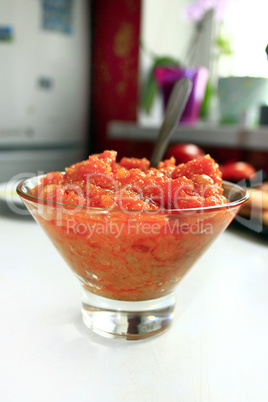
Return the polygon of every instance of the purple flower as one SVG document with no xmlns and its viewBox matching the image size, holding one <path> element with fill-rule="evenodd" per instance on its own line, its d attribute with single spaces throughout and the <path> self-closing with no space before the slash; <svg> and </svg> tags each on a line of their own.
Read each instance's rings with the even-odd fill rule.
<svg viewBox="0 0 268 402">
<path fill-rule="evenodd" d="M 203 18 L 207 11 L 211 9 L 215 9 L 217 19 L 222 19 L 224 16 L 227 5 L 227 3 L 235 0 L 195 0 L 192 4 L 185 9 L 185 16 L 188 21 L 199 21 Z"/>
</svg>

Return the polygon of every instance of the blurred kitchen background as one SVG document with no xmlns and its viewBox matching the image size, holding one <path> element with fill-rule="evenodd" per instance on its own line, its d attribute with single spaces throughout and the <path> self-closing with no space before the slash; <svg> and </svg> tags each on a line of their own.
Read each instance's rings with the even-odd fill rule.
<svg viewBox="0 0 268 402">
<path fill-rule="evenodd" d="M 100 152 L 106 148 L 117 150 L 119 158 L 123 156 L 150 157 L 155 139 L 164 114 L 164 104 L 167 94 L 162 82 L 171 70 L 178 69 L 186 74 L 195 74 L 200 68 L 204 71 L 188 117 L 179 125 L 173 138 L 172 143 L 194 143 L 210 154 L 222 164 L 228 161 L 245 161 L 266 176 L 268 171 L 268 123 L 267 92 L 268 62 L 265 50 L 268 40 L 267 24 L 266 20 L 268 4 L 259 0 L 119 0 L 0 0 L 0 183 L 53 170 L 64 170 L 65 166 L 85 158 L 91 153 Z M 158 68 L 160 78 L 155 74 Z"/>
</svg>

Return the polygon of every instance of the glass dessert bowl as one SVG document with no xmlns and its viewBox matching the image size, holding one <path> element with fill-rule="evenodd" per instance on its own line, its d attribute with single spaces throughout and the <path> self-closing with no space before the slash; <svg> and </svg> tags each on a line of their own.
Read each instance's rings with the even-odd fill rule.
<svg viewBox="0 0 268 402">
<path fill-rule="evenodd" d="M 175 289 L 180 281 L 190 268 L 207 249 L 220 233 L 225 230 L 248 197 L 245 188 L 223 181 L 224 194 L 229 201 L 225 204 L 205 207 L 180 209 L 138 210 L 112 209 L 73 205 L 47 200 L 34 196 L 32 191 L 40 182 L 40 177 L 36 176 L 20 183 L 17 188 L 18 193 L 34 218 L 41 226 L 59 252 L 81 283 L 82 295 L 82 315 L 84 323 L 95 332 L 106 337 L 133 340 L 143 339 L 164 332 L 169 326 L 173 319 L 175 303 Z"/>
</svg>

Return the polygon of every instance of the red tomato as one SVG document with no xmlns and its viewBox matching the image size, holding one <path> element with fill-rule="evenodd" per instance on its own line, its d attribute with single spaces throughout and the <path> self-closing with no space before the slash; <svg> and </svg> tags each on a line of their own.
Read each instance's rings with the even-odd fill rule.
<svg viewBox="0 0 268 402">
<path fill-rule="evenodd" d="M 219 167 L 222 173 L 222 178 L 226 180 L 237 181 L 244 179 L 248 179 L 253 175 L 257 172 L 256 171 L 254 167 L 248 163 L 246 162 L 227 162 Z"/>
<path fill-rule="evenodd" d="M 170 158 L 172 155 L 176 160 L 176 164 L 185 163 L 189 161 L 194 159 L 198 159 L 204 157 L 205 155 L 204 151 L 196 145 L 194 144 L 187 143 L 184 143 L 180 144 L 172 145 L 169 149 L 166 155 L 167 158 Z"/>
</svg>

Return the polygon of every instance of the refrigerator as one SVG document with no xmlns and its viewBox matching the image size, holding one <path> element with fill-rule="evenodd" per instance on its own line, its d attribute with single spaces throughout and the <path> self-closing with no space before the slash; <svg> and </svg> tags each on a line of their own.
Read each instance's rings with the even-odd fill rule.
<svg viewBox="0 0 268 402">
<path fill-rule="evenodd" d="M 0 182 L 4 182 L 56 170 L 63 170 L 67 166 L 87 156 L 87 145 L 89 140 L 90 70 L 90 0 L 0 0 Z"/>
</svg>

